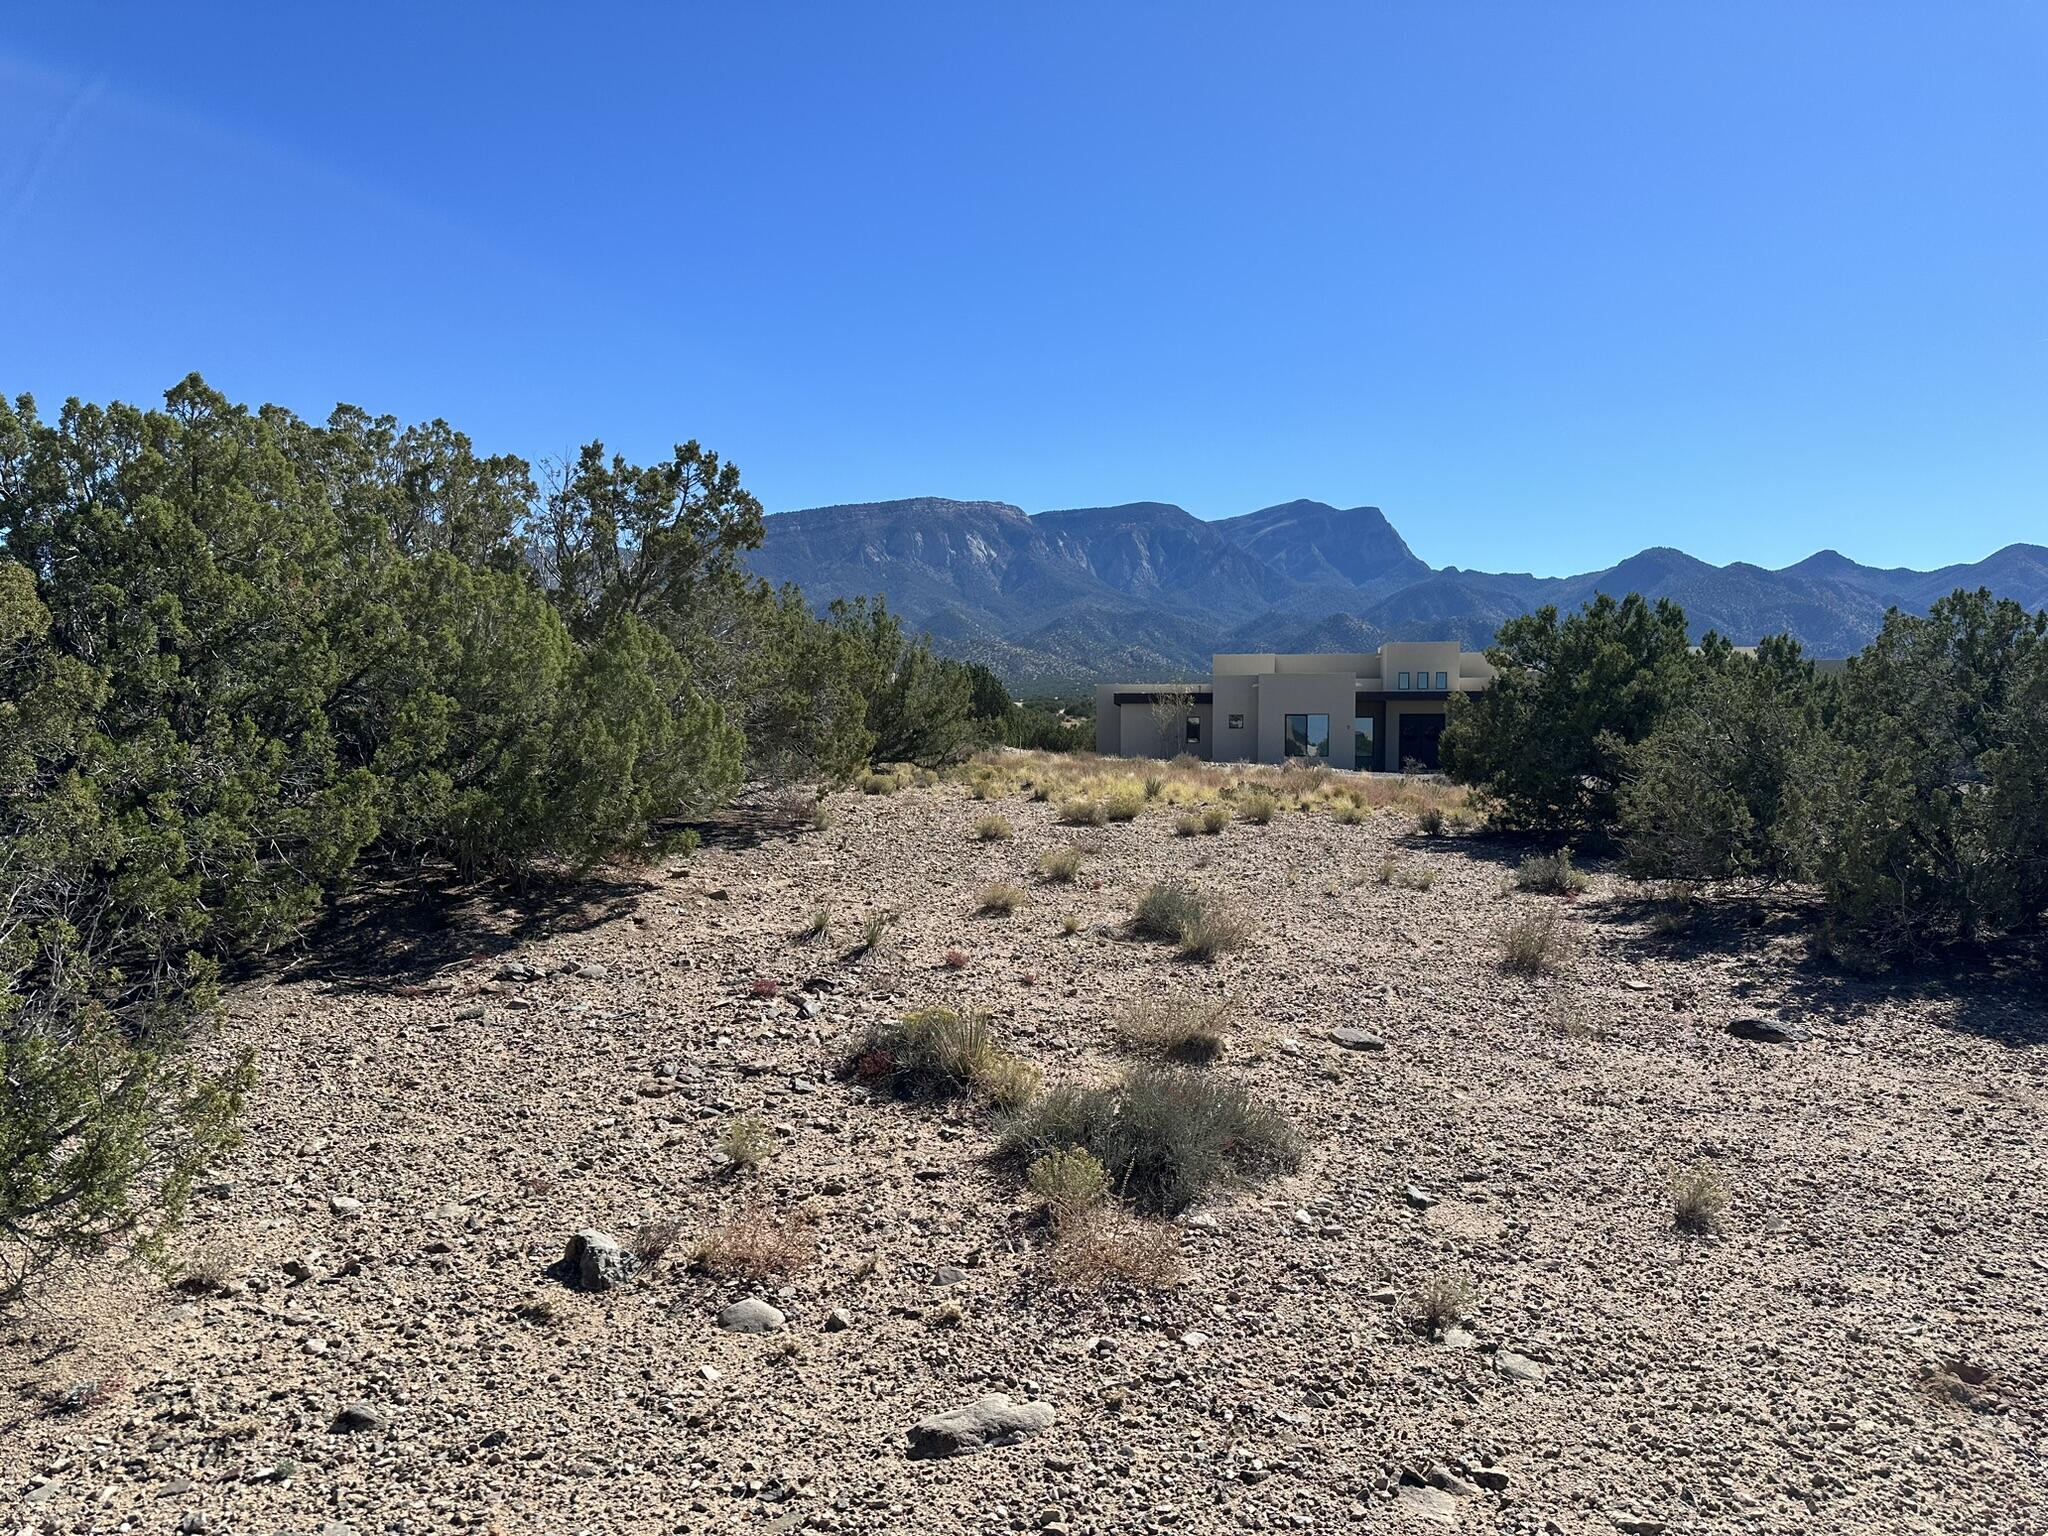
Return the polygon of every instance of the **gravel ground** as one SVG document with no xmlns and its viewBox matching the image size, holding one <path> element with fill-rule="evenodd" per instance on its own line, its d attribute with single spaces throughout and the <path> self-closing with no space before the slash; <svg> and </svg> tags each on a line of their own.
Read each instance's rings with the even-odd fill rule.
<svg viewBox="0 0 2048 1536">
<path fill-rule="evenodd" d="M 233 996 L 229 1036 L 261 1053 L 247 1143 L 198 1202 L 183 1247 L 228 1284 L 197 1294 L 130 1272 L 69 1281 L 0 1331 L 0 1531 L 425 1532 L 950 1531 L 2016 1532 L 2048 1530 L 2041 1393 L 2048 1258 L 2042 1119 L 2048 1029 L 2038 973 L 1866 983 L 1811 964 L 1795 910 L 1717 905 L 1686 935 L 1659 936 L 1625 884 L 1605 875 L 1571 901 L 1503 890 L 1517 850 L 1481 838 L 1422 839 L 1399 813 L 1348 826 L 1316 813 L 1177 839 L 1168 814 L 1077 832 L 1018 795 L 993 805 L 942 787 L 836 799 L 833 828 L 735 835 L 579 906 L 512 900 L 460 927 L 357 941 Z M 1172 985 L 1243 996 L 1247 1021 L 1217 1067 L 1282 1104 L 1311 1142 L 1302 1171 L 1205 1202 L 1180 1234 L 1186 1278 L 1168 1292 L 1063 1287 L 983 1108 L 889 1102 L 836 1075 L 867 1023 L 937 1002 L 989 1011 L 1003 1039 L 1060 1081 L 1108 1074 L 1120 1061 L 1107 1023 L 1123 1001 Z M 1121 932 L 1139 892 L 1174 872 L 1228 898 L 1257 928 L 1248 948 L 1201 966 Z M 679 1262 L 688 1237 L 761 1202 L 808 1221 L 817 1259 L 783 1282 L 717 1282 Z M 1053 1405 L 1052 1426 L 1019 1442 L 937 1460 L 905 1457 L 911 1424 L 994 1391 Z M 618 1235 L 667 1217 L 687 1234 L 668 1261 L 601 1295 L 566 1285 L 556 1265 L 579 1228 Z M 1545 904 L 1561 908 L 1572 953 L 1559 974 L 1526 980 L 1498 963 L 1506 926 Z M 1718 1235 L 1676 1231 L 1669 1179 L 1706 1158 L 1734 1197 Z M 719 1128 L 749 1112 L 777 1126 L 778 1154 L 748 1175 L 717 1166 Z M 1435 1339 L 1413 1325 L 1417 1289 L 1438 1274 L 1470 1284 L 1470 1321 Z M 721 1331 L 715 1315 L 748 1295 L 771 1301 L 788 1325 L 767 1335 Z M 1041 883 L 1036 856 L 1061 841 L 1093 850 L 1078 885 Z M 1007 877 L 1031 893 L 1014 916 L 979 916 L 978 890 Z M 1788 1046 L 1732 1037 L 1738 1017 L 1798 1025 L 1812 1037 Z M 848 956 L 865 916 L 900 912 L 882 949 Z M 969 829 L 993 811 L 1016 824 L 1015 841 L 977 844 Z M 1436 877 L 1428 890 L 1378 882 L 1386 858 Z M 1370 1029 L 1384 1050 L 1340 1048 L 1332 1026 Z M 796 937 L 821 906 L 832 938 Z"/>
</svg>

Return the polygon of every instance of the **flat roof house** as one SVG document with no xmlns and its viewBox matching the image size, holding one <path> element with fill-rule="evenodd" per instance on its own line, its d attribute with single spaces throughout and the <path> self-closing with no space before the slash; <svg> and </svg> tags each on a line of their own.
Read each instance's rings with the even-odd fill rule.
<svg viewBox="0 0 2048 1536">
<path fill-rule="evenodd" d="M 1279 763 L 1297 757 L 1323 761 L 1336 768 L 1381 771 L 1439 767 L 1438 740 L 1451 694 L 1483 690 L 1493 671 L 1482 654 L 1463 651 L 1457 642 L 1388 642 L 1375 653 L 1288 654 L 1217 653 L 1210 680 L 1190 684 L 1107 683 L 1097 687 L 1097 752 L 1113 756 L 1167 758 L 1182 753 L 1213 761 Z M 1186 716 L 1162 726 L 1154 707 L 1161 696 L 1185 689 L 1190 700 Z"/>
</svg>

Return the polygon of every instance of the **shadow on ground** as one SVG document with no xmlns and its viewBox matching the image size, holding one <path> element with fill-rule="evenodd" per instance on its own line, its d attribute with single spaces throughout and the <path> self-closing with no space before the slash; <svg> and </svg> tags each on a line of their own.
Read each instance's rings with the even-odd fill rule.
<svg viewBox="0 0 2048 1536">
<path fill-rule="evenodd" d="M 1608 928 L 1622 958 L 1684 963 L 1734 959 L 1770 949 L 1778 961 L 1774 982 L 1757 990 L 1757 1011 L 1849 1023 L 1862 1011 L 1878 1006 L 1916 1011 L 1932 1025 L 1989 1039 L 2014 1049 L 2048 1047 L 2048 935 L 2034 934 L 1993 946 L 1964 948 L 1879 971 L 1852 970 L 1827 954 L 1816 942 L 1821 920 L 1818 902 L 1810 893 L 1781 889 L 1752 888 L 1725 891 L 1685 904 L 1627 891 L 1580 907 L 1584 921 Z"/>
</svg>

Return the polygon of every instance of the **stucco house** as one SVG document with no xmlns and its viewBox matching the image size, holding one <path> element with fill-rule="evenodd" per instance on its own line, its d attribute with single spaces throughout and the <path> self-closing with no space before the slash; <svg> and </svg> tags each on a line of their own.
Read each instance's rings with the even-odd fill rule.
<svg viewBox="0 0 2048 1536">
<path fill-rule="evenodd" d="M 1211 761 L 1281 763 L 1297 756 L 1343 769 L 1386 771 L 1438 767 L 1438 739 L 1451 695 L 1485 688 L 1493 673 L 1484 656 L 1445 642 L 1388 642 L 1375 653 L 1298 654 L 1217 653 L 1210 679 L 1193 683 L 1106 683 L 1097 686 L 1096 705 L 1097 752 L 1111 756 L 1166 758 L 1184 753 Z M 1156 705 L 1184 692 L 1188 706 L 1163 723 Z"/>
</svg>

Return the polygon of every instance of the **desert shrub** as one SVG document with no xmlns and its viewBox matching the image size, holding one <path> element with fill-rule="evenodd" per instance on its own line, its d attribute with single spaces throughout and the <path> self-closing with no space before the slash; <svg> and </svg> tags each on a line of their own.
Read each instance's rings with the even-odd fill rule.
<svg viewBox="0 0 2048 1536">
<path fill-rule="evenodd" d="M 1650 603 L 1634 593 L 1619 602 L 1603 593 L 1562 619 L 1552 606 L 1504 622 L 1487 654 L 1496 674 L 1483 693 L 1454 695 L 1440 741 L 1443 766 L 1452 779 L 1477 791 L 1505 825 L 1561 836 L 1608 837 L 1617 822 L 1617 794 L 1628 775 L 1631 754 L 1688 688 L 1695 664 L 1684 612 L 1668 599 Z"/>
<path fill-rule="evenodd" d="M 998 1053 L 979 1072 L 978 1087 L 999 1110 L 1014 1112 L 1025 1107 L 1043 1091 L 1044 1073 L 1038 1065 L 1014 1054 Z M 1030 985 L 1029 974 L 1021 980 Z"/>
<path fill-rule="evenodd" d="M 1060 930 L 1063 935 L 1070 937 L 1078 933 L 1081 926 L 1081 921 L 1078 915 L 1070 912 L 1062 915 L 1060 922 Z"/>
<path fill-rule="evenodd" d="M 979 908 L 983 913 L 1007 915 L 1014 913 L 1025 905 L 1028 899 L 1027 894 L 1022 887 L 1012 882 L 1000 881 L 987 886 L 980 894 L 978 901 Z"/>
<path fill-rule="evenodd" d="M 970 964 L 970 957 L 967 952 L 957 948 L 949 948 L 942 958 L 942 964 L 946 970 L 957 971 L 965 969 Z"/>
<path fill-rule="evenodd" d="M 766 1279 L 794 1273 L 807 1265 L 816 1255 L 816 1240 L 798 1213 L 779 1214 L 765 1205 L 747 1205 L 730 1220 L 706 1232 L 691 1248 L 691 1266 L 721 1278 Z"/>
<path fill-rule="evenodd" d="M 1695 685 L 1664 714 L 1634 753 L 1617 804 L 1629 870 L 1641 878 L 1663 877 L 1697 881 L 1737 878 L 1785 879 L 1797 874 L 1797 841 L 1788 809 L 1800 775 L 1817 747 L 1824 689 L 1794 640 L 1767 636 L 1752 659 L 1716 639 L 1704 648 Z"/>
<path fill-rule="evenodd" d="M 1104 826 L 1110 818 L 1103 803 L 1096 799 L 1081 797 L 1059 802 L 1056 813 L 1058 819 L 1062 824 L 1084 826 Z"/>
<path fill-rule="evenodd" d="M 1433 888 L 1437 877 L 1435 869 L 1425 864 L 1405 864 L 1392 859 L 1382 860 L 1377 873 L 1378 883 L 1384 886 L 1398 886 L 1417 891 L 1426 891 Z"/>
<path fill-rule="evenodd" d="M 1370 820 L 1371 810 L 1350 799 L 1338 801 L 1332 808 L 1332 818 L 1341 825 L 1358 825 Z"/>
<path fill-rule="evenodd" d="M 749 982 L 747 990 L 750 996 L 761 999 L 774 999 L 781 993 L 781 983 L 774 977 L 756 976 Z"/>
<path fill-rule="evenodd" d="M 1109 822 L 1126 822 L 1134 820 L 1143 812 L 1146 802 L 1146 797 L 1142 785 L 1131 785 L 1117 787 L 1101 801 L 1104 818 Z"/>
<path fill-rule="evenodd" d="M 985 1016 L 931 1007 L 870 1028 L 853 1053 L 847 1069 L 856 1079 L 885 1086 L 901 1098 L 941 1098 L 976 1092 L 1013 1105 L 1029 1098 L 1038 1080 L 1037 1069 L 998 1047 Z"/>
<path fill-rule="evenodd" d="M 1141 1210 L 1177 1213 L 1217 1184 L 1297 1167 L 1302 1154 L 1302 1139 L 1281 1113 L 1243 1088 L 1185 1068 L 1148 1066 L 1133 1070 L 1112 1086 L 1053 1088 L 1005 1128 L 1004 1146 L 1011 1155 L 1033 1160 L 1049 1151 L 1078 1147 L 1092 1154 L 1107 1171 L 1112 1189 Z"/>
<path fill-rule="evenodd" d="M 829 908 L 821 906 L 813 910 L 806 921 L 800 936 L 806 939 L 817 939 L 830 940 L 832 918 Z"/>
<path fill-rule="evenodd" d="M 1502 963 L 1505 969 L 1518 974 L 1532 976 L 1561 968 L 1569 952 L 1569 940 L 1557 908 L 1546 905 L 1542 910 L 1521 916 L 1512 922 L 1504 935 Z"/>
<path fill-rule="evenodd" d="M 1787 813 L 1800 864 L 1818 883 L 1826 909 L 1822 939 L 1838 956 L 1872 963 L 2025 930 L 2048 911 L 2048 613 L 2030 615 L 1981 591 L 1942 598 L 1925 619 L 1893 612 L 1872 644 L 1843 672 L 1823 749 L 1809 754 L 1796 780 Z"/>
<path fill-rule="evenodd" d="M 1070 846 L 1061 846 L 1044 850 L 1037 862 L 1037 869 L 1042 877 L 1051 883 L 1070 883 L 1078 877 L 1083 864 L 1083 855 L 1080 849 Z"/>
<path fill-rule="evenodd" d="M 1560 895 L 1577 895 L 1588 889 L 1590 881 L 1583 873 L 1574 868 L 1569 850 L 1561 850 L 1553 854 L 1528 856 L 1522 860 L 1517 869 L 1515 879 L 1516 888 L 1524 891 Z"/>
<path fill-rule="evenodd" d="M 241 1262 L 237 1252 L 224 1242 L 214 1241 L 192 1252 L 174 1265 L 176 1283 L 180 1289 L 201 1294 L 224 1292 L 235 1281 Z"/>
<path fill-rule="evenodd" d="M 719 1132 L 717 1148 L 734 1168 L 751 1169 L 765 1162 L 776 1151 L 776 1138 L 773 1130 L 765 1120 L 756 1115 L 743 1115 L 726 1122 Z"/>
<path fill-rule="evenodd" d="M 888 910 L 879 910 L 872 913 L 864 920 L 856 949 L 862 954 L 870 953 L 880 948 L 888 941 L 889 933 L 896 920 L 896 913 Z"/>
<path fill-rule="evenodd" d="M 1175 836 L 1188 837 L 1201 835 L 1204 829 L 1201 819 L 1197 814 L 1187 813 L 1177 817 L 1174 826 Z"/>
<path fill-rule="evenodd" d="M 1008 820 L 1000 816 L 990 816 L 982 819 L 975 825 L 974 836 L 976 840 L 984 843 L 1004 841 L 1010 841 L 1014 836 L 1014 831 Z"/>
<path fill-rule="evenodd" d="M 1168 781 L 1164 773 L 1152 769 L 1144 775 L 1142 783 L 1145 799 L 1150 800 L 1157 799 L 1165 789 Z"/>
<path fill-rule="evenodd" d="M 1674 1223 L 1680 1230 L 1692 1233 L 1705 1233 L 1717 1228 L 1732 1199 L 1727 1184 L 1712 1164 L 1702 1161 L 1672 1177 L 1670 1189 L 1673 1206 Z"/>
<path fill-rule="evenodd" d="M 1253 790 L 1242 797 L 1238 802 L 1238 815 L 1246 822 L 1258 825 L 1265 825 L 1271 822 L 1279 808 L 1279 802 L 1273 794 L 1264 790 Z"/>
<path fill-rule="evenodd" d="M 863 794 L 874 796 L 894 795 L 904 787 L 904 781 L 895 772 L 881 771 L 870 771 L 861 775 L 857 781 L 857 786 Z"/>
<path fill-rule="evenodd" d="M 1032 1161 L 1027 1171 L 1027 1184 L 1032 1193 L 1044 1202 L 1055 1221 L 1063 1222 L 1101 1202 L 1107 1193 L 1108 1179 L 1102 1164 L 1090 1153 L 1076 1147 L 1048 1151 Z"/>
<path fill-rule="evenodd" d="M 1200 813 L 1201 829 L 1207 835 L 1219 835 L 1230 823 L 1231 817 L 1229 810 L 1221 806 L 1208 806 Z"/>
<path fill-rule="evenodd" d="M 1249 937 L 1249 927 L 1242 919 L 1224 910 L 1216 899 L 1178 880 L 1156 882 L 1140 900 L 1132 924 L 1134 934 L 1175 943 L 1190 958 L 1208 960 L 1221 953 L 1242 947 Z"/>
<path fill-rule="evenodd" d="M 1220 1055 L 1228 1037 L 1242 1021 L 1243 1001 L 1234 994 L 1217 997 L 1191 992 L 1173 991 L 1140 999 L 1120 1012 L 1114 1021 L 1115 1032 L 1128 1048 L 1172 1061 L 1195 1064 L 1211 1061 Z"/>
<path fill-rule="evenodd" d="M 1446 816 L 1441 808 L 1433 804 L 1424 807 L 1419 813 L 1417 819 L 1418 830 L 1425 836 L 1439 837 L 1444 834 L 1446 827 Z"/>
<path fill-rule="evenodd" d="M 1452 1325 L 1466 1320 L 1474 1314 L 1476 1303 L 1473 1288 L 1464 1278 L 1448 1272 L 1436 1272 L 1427 1277 L 1418 1287 L 1415 1298 L 1415 1318 L 1431 1334 L 1439 1334 Z"/>
</svg>

